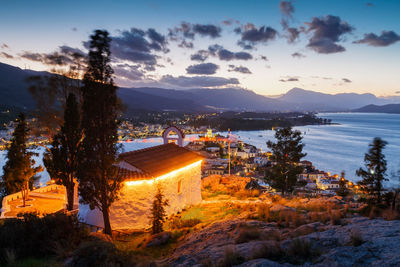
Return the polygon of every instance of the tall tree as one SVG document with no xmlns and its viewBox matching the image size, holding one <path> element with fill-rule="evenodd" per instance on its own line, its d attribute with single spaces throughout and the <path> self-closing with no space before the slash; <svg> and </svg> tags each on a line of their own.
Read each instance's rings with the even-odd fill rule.
<svg viewBox="0 0 400 267">
<path fill-rule="evenodd" d="M 166 216 L 165 206 L 169 205 L 168 204 L 168 200 L 166 199 L 165 198 L 160 185 L 158 185 L 157 188 L 157 193 L 155 194 L 153 203 L 151 211 L 150 217 L 152 224 L 152 233 L 155 234 L 162 232 L 163 232 L 163 223 L 165 222 Z"/>
<path fill-rule="evenodd" d="M 388 180 L 386 176 L 387 165 L 383 151 L 387 143 L 387 142 L 378 137 L 374 137 L 373 142 L 368 146 L 370 147 L 369 151 L 365 155 L 364 159 L 365 165 L 365 169 L 361 168 L 356 171 L 357 176 L 362 177 L 362 180 L 358 183 L 361 187 L 367 194 L 369 203 L 373 205 L 376 204 L 380 204 L 382 199 L 382 193 L 384 190 L 383 186 L 383 182 Z"/>
<path fill-rule="evenodd" d="M 113 71 L 110 65 L 110 45 L 111 39 L 107 31 L 97 30 L 91 36 L 87 70 L 84 76 L 82 91 L 83 104 L 82 105 L 82 127 L 85 137 L 82 143 L 82 151 L 80 154 L 80 165 L 77 173 L 81 202 L 85 204 L 89 204 L 92 209 L 97 208 L 102 212 L 104 221 L 104 233 L 111 235 L 111 228 L 109 214 L 109 209 L 112 203 L 118 198 L 118 194 L 121 184 L 121 179 L 117 175 L 117 170 L 114 164 L 117 160 L 117 153 L 120 147 L 117 144 L 118 111 L 117 88 L 114 84 L 112 77 Z"/>
<path fill-rule="evenodd" d="M 307 155 L 301 152 L 303 148 L 301 132 L 293 129 L 290 126 L 285 128 L 277 129 L 275 133 L 276 143 L 269 141 L 267 143 L 268 148 L 272 151 L 271 161 L 276 162 L 273 166 L 266 170 L 266 174 L 265 179 L 272 187 L 282 192 L 282 195 L 289 192 L 292 192 L 298 180 L 298 175 L 302 173 L 303 167 L 299 165 L 300 159 Z"/>
<path fill-rule="evenodd" d="M 64 123 L 59 133 L 54 136 L 50 150 L 50 152 L 45 152 L 43 161 L 52 179 L 56 180 L 58 184 L 62 184 L 66 187 L 67 195 L 67 210 L 73 210 L 75 180 L 77 171 L 79 164 L 78 154 L 79 154 L 83 137 L 81 127 L 79 106 L 75 94 L 70 93 L 68 97 L 64 114 Z"/>
<path fill-rule="evenodd" d="M 20 114 L 18 118 L 18 123 L 13 133 L 12 140 L 7 152 L 7 161 L 3 169 L 2 188 L 5 195 L 15 193 L 21 190 L 24 207 L 26 205 L 26 201 L 28 197 L 32 179 L 39 172 L 43 170 L 41 166 L 33 167 L 35 163 L 31 156 L 38 155 L 28 150 L 27 145 L 27 140 L 29 129 L 24 114 Z"/>
</svg>

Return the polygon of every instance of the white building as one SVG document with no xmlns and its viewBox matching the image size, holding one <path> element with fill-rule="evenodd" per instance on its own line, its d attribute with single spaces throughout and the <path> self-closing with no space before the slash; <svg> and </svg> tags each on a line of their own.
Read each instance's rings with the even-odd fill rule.
<svg viewBox="0 0 400 267">
<path fill-rule="evenodd" d="M 169 204 L 166 208 L 167 216 L 174 214 L 191 205 L 201 203 L 201 163 L 203 158 L 197 154 L 185 148 L 179 146 L 166 140 L 166 144 L 120 154 L 119 173 L 125 180 L 120 192 L 120 199 L 113 203 L 110 209 L 110 220 L 112 229 L 140 229 L 147 228 L 151 226 L 149 217 L 152 204 L 159 185 L 162 189 L 163 193 Z M 85 223 L 96 226 L 103 227 L 103 218 L 101 213 L 98 209 L 90 210 L 89 206 L 80 204 L 79 209 L 79 215 Z M 181 139 L 176 141 L 180 143 Z"/>
</svg>

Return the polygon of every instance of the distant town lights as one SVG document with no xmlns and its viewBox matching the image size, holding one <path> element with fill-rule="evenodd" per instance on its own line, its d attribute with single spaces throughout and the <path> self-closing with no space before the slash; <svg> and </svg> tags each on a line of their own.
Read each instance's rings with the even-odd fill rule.
<svg viewBox="0 0 400 267">
<path fill-rule="evenodd" d="M 168 173 L 157 177 L 153 179 L 151 179 L 145 180 L 147 179 L 141 180 L 127 181 L 124 183 L 128 186 L 135 186 L 145 184 L 154 184 L 155 182 L 175 176 L 180 173 L 187 170 L 198 167 L 200 165 L 201 165 L 202 160 L 200 160 L 191 164 L 176 170 L 172 171 Z"/>
</svg>

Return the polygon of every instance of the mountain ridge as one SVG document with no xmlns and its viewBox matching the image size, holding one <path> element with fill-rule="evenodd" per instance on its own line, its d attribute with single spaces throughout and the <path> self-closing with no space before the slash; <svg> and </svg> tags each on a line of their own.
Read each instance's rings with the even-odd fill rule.
<svg viewBox="0 0 400 267">
<path fill-rule="evenodd" d="M 286 93 L 278 97 L 274 98 L 261 95 L 247 89 L 237 88 L 231 88 L 211 89 L 207 88 L 177 89 L 168 89 L 153 87 L 133 87 L 131 88 L 121 87 L 118 91 L 118 95 L 126 106 L 128 111 L 138 109 L 161 111 L 166 110 L 188 112 L 221 111 L 243 111 L 276 112 L 303 111 L 322 112 L 333 111 L 350 111 L 371 104 L 379 105 L 386 104 L 390 104 L 389 100 L 381 99 L 372 94 L 367 94 L 345 93 L 333 95 L 297 88 L 293 88 Z M 5 106 L 13 106 L 26 109 L 35 109 L 35 103 L 28 90 L 28 85 L 25 81 L 27 77 L 34 75 L 54 75 L 47 72 L 41 72 L 30 70 L 24 70 L 4 63 L 0 63 L 0 105 Z"/>
</svg>

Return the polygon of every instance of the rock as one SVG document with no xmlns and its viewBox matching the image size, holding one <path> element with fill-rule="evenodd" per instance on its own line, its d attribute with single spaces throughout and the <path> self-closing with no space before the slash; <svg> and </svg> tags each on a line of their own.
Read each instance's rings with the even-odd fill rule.
<svg viewBox="0 0 400 267">
<path fill-rule="evenodd" d="M 299 227 L 292 231 L 290 234 L 291 237 L 296 237 L 305 235 L 319 231 L 323 230 L 324 229 L 324 225 L 322 223 L 318 222 L 313 222 L 315 223 L 306 224 Z"/>
<path fill-rule="evenodd" d="M 280 204 L 276 204 L 274 205 L 270 208 L 271 213 L 272 212 L 285 211 L 294 211 L 295 213 L 296 209 L 286 206 Z"/>
<path fill-rule="evenodd" d="M 163 232 L 151 236 L 146 242 L 145 247 L 153 247 L 163 245 L 167 243 L 171 237 L 171 232 Z"/>
<path fill-rule="evenodd" d="M 262 188 L 257 182 L 255 179 L 252 179 L 246 184 L 245 189 L 248 190 L 261 190 Z"/>
<path fill-rule="evenodd" d="M 290 264 L 280 264 L 276 262 L 266 259 L 253 259 L 255 260 L 248 261 L 240 265 L 235 266 L 238 267 L 274 267 L 289 266 L 293 266 Z"/>
</svg>

